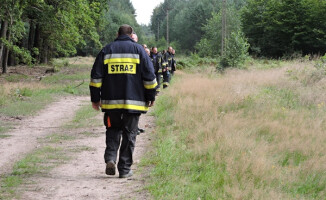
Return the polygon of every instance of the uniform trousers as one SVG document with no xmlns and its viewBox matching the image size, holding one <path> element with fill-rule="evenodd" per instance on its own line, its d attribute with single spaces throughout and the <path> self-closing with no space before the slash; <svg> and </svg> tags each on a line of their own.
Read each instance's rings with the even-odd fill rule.
<svg viewBox="0 0 326 200">
<path fill-rule="evenodd" d="M 161 79 L 162 73 L 161 72 L 157 72 L 156 74 L 155 72 L 157 82 L 158 86 L 157 84 L 156 91 L 157 93 L 160 92 L 161 83 Z"/>
<path fill-rule="evenodd" d="M 111 160 L 117 163 L 117 155 L 119 150 L 119 158 L 117 166 L 119 174 L 127 174 L 130 170 L 133 163 L 133 153 L 135 146 L 137 133 L 138 129 L 138 125 L 140 114 L 129 113 L 115 112 L 106 112 L 104 115 L 104 123 L 106 127 L 106 147 L 104 157 L 106 163 Z M 119 149 L 120 145 L 120 151 Z"/>
<path fill-rule="evenodd" d="M 163 72 L 163 88 L 165 88 L 169 86 L 170 79 L 170 75 L 169 70 L 165 70 L 167 71 Z"/>
</svg>

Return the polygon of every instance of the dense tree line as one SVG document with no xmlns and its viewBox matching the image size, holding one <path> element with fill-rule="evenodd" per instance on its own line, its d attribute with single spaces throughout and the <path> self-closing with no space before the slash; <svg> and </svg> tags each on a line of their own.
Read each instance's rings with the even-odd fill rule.
<svg viewBox="0 0 326 200">
<path fill-rule="evenodd" d="M 73 1 L 67 0 L 3 0 L 0 5 L 1 35 L 1 41 L 0 58 L 3 71 L 5 73 L 7 64 L 14 65 L 21 62 L 29 64 L 34 63 L 47 63 L 50 58 L 57 56 L 66 56 L 75 54 L 77 48 L 82 48 L 87 44 L 92 43 L 98 46 L 100 45 L 98 32 L 96 27 L 101 23 L 101 15 L 107 4 L 105 0 L 77 0 Z"/>
<path fill-rule="evenodd" d="M 310 54 L 326 54 L 326 1 L 320 0 L 227 0 L 226 8 L 222 9 L 222 0 L 166 0 L 154 9 L 149 27 L 138 25 L 135 19 L 135 9 L 129 0 L 1 0 L 0 9 L 0 67 L 5 73 L 7 65 L 23 64 L 46 63 L 52 58 L 61 56 L 82 55 L 96 55 L 101 47 L 115 38 L 118 27 L 122 24 L 129 24 L 134 27 L 139 37 L 139 42 L 157 46 L 161 48 L 166 48 L 169 42 L 177 51 L 188 52 L 196 52 L 201 56 L 217 57 L 221 54 L 222 44 L 222 27 L 221 22 L 224 15 L 226 19 L 226 49 L 232 51 L 239 49 L 243 52 L 250 46 L 250 53 L 257 56 L 280 57 L 295 54 L 303 55 Z M 234 53 L 229 51 L 227 55 L 231 55 Z"/>
<path fill-rule="evenodd" d="M 195 47 L 199 41 L 205 37 L 211 37 L 209 30 L 220 31 L 221 25 L 220 17 L 216 17 L 221 13 L 221 4 L 222 0 L 204 0 L 200 1 L 194 0 L 165 0 L 162 4 L 154 9 L 151 19 L 151 26 L 152 30 L 155 34 L 157 39 L 164 37 L 166 40 L 167 20 L 167 11 L 169 15 L 169 41 L 175 46 L 191 52 L 197 49 Z M 229 20 L 234 20 L 234 15 L 238 15 L 238 11 L 244 4 L 246 0 L 227 0 L 228 7 L 235 8 L 235 13 L 229 13 L 230 17 Z M 215 38 L 209 38 L 215 42 L 220 41 L 220 36 Z M 211 25 L 218 25 L 213 27 Z M 212 20 L 216 21 L 215 24 Z M 209 19 L 212 22 L 208 22 Z"/>
<path fill-rule="evenodd" d="M 227 0 L 226 25 L 227 38 L 235 40 L 236 38 L 247 39 L 250 45 L 250 52 L 256 56 L 279 57 L 295 54 L 324 54 L 326 50 L 326 1 L 316 0 Z M 151 29 L 155 34 L 157 40 L 162 38 L 167 39 L 167 22 L 169 27 L 169 42 L 176 46 L 191 52 L 197 51 L 201 56 L 218 56 L 221 52 L 221 30 L 222 0 L 204 0 L 200 1 L 192 0 L 165 0 L 162 4 L 155 8 L 151 20 Z M 167 21 L 167 13 L 169 17 Z"/>
<path fill-rule="evenodd" d="M 139 32 L 138 34 L 141 40 L 144 34 L 141 27 L 137 23 L 135 19 L 135 9 L 129 0 L 29 0 L 1 0 L 0 9 L 0 67 L 5 73 L 8 65 L 13 65 L 21 63 L 25 64 L 48 63 L 51 58 L 64 56 L 79 55 L 93 55 L 97 54 L 101 47 L 115 38 L 119 25 L 126 23 L 132 25 Z"/>
<path fill-rule="evenodd" d="M 248 0 L 247 6 L 243 9 L 242 14 L 243 30 L 247 37 L 251 45 L 251 51 L 257 55 L 278 57 L 295 53 L 304 54 L 324 54 L 326 50 L 326 1 L 320 0 Z"/>
</svg>

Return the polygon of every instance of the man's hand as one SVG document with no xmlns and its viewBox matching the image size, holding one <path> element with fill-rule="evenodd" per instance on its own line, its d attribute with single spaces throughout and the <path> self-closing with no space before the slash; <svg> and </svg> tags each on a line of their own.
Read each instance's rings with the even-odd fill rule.
<svg viewBox="0 0 326 200">
<path fill-rule="evenodd" d="M 149 101 L 148 103 L 148 107 L 150 107 L 154 106 L 154 102 L 156 101 Z"/>
<path fill-rule="evenodd" d="M 98 110 L 100 110 L 101 104 L 100 100 L 99 102 L 92 102 L 92 105 L 93 109 Z"/>
</svg>

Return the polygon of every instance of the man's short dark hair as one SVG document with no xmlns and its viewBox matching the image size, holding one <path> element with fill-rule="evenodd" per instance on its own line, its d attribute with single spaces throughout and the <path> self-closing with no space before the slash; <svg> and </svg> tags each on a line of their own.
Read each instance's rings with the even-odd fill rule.
<svg viewBox="0 0 326 200">
<path fill-rule="evenodd" d="M 126 24 L 122 24 L 124 25 L 121 25 L 118 31 L 118 35 L 131 35 L 133 33 L 133 29 L 130 25 Z"/>
</svg>

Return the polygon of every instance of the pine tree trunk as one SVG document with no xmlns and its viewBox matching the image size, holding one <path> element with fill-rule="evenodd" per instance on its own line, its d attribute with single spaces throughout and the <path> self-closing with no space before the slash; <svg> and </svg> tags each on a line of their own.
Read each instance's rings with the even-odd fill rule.
<svg viewBox="0 0 326 200">
<path fill-rule="evenodd" d="M 9 51 L 8 62 L 8 66 L 15 66 L 16 64 L 15 56 L 12 51 Z"/>
<path fill-rule="evenodd" d="M 8 47 L 4 47 L 3 60 L 2 64 L 3 66 L 2 65 L 3 71 L 3 73 L 7 73 L 8 60 L 9 54 L 9 49 Z M 9 31 L 7 33 L 7 40 L 10 44 L 11 38 L 11 31 L 9 28 Z"/>
<path fill-rule="evenodd" d="M 8 21 L 3 21 L 1 22 L 1 26 L 0 37 L 2 38 L 6 38 L 6 36 L 8 28 Z M 3 68 L 4 51 L 5 48 L 4 43 L 1 42 L 0 45 L 0 68 Z M 1 72 L 5 73 L 4 70 Z"/>
<path fill-rule="evenodd" d="M 33 47 L 34 43 L 35 31 L 35 26 L 34 26 L 35 24 L 33 20 L 31 20 L 30 23 L 29 37 L 28 40 L 28 50 L 31 51 L 31 50 L 34 46 Z"/>
<path fill-rule="evenodd" d="M 2 67 L 2 71 L 3 73 L 7 73 L 8 60 L 9 54 L 9 48 L 7 47 L 4 48 Z M 11 37 L 11 32 L 10 28 L 7 32 L 7 35 L 6 35 L 8 43 L 10 43 Z M 11 24 L 12 26 L 12 23 Z"/>
<path fill-rule="evenodd" d="M 42 53 L 43 51 L 42 55 L 42 59 L 41 62 L 45 64 L 48 64 L 48 44 L 47 46 L 46 42 L 44 42 L 43 47 Z"/>
<path fill-rule="evenodd" d="M 222 35 L 221 42 L 221 56 L 223 56 L 225 51 L 226 35 L 226 0 L 223 0 L 222 3 L 222 17 L 221 15 L 222 21 L 222 32 L 221 37 Z"/>
<path fill-rule="evenodd" d="M 35 28 L 34 43 L 33 47 L 38 48 L 39 52 L 39 55 L 33 55 L 33 57 L 37 60 L 35 61 L 40 62 L 40 58 L 41 50 L 40 45 L 41 47 L 41 40 L 40 33 L 41 33 L 39 24 L 36 24 Z"/>
</svg>

